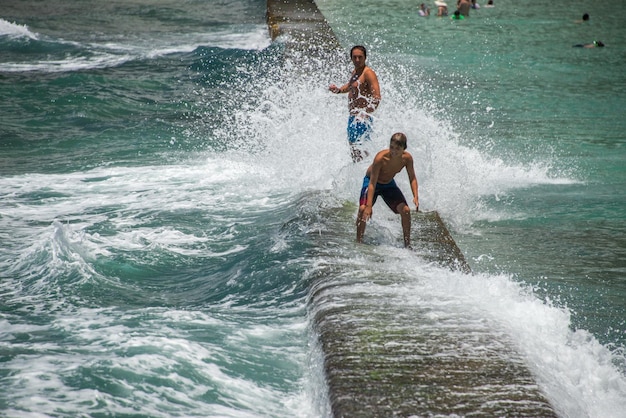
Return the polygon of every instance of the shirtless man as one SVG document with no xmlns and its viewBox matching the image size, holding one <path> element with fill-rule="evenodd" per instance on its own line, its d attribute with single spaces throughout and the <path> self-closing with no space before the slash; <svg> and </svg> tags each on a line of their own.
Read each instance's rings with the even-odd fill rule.
<svg viewBox="0 0 626 418">
<path fill-rule="evenodd" d="M 335 94 L 344 93 L 348 93 L 349 116 L 348 125 L 348 140 L 350 144 L 352 158 L 354 162 L 363 160 L 363 154 L 358 147 L 364 140 L 369 140 L 372 122 L 372 114 L 379 105 L 381 98 L 379 85 L 377 77 L 374 71 L 365 65 L 366 57 L 366 50 L 364 46 L 356 45 L 350 51 L 351 59 L 354 65 L 354 69 L 348 82 L 339 88 L 334 84 L 329 85 L 329 90 Z"/>
<path fill-rule="evenodd" d="M 460 13 L 462 15 L 466 17 L 469 17 L 469 13 L 471 6 L 471 4 L 469 0 L 459 0 L 457 4 L 457 9 Z"/>
<path fill-rule="evenodd" d="M 382 196 L 384 201 L 392 211 L 401 215 L 404 243 L 405 247 L 410 247 L 410 234 L 411 224 L 410 209 L 404 196 L 396 184 L 394 179 L 395 175 L 405 167 L 408 175 L 413 196 L 413 202 L 419 211 L 418 184 L 414 170 L 413 159 L 410 153 L 406 151 L 407 145 L 407 139 L 404 133 L 396 133 L 391 137 L 389 148 L 378 152 L 368 169 L 364 178 L 360 198 L 360 205 L 356 223 L 357 234 L 356 241 L 361 243 L 365 232 L 366 222 L 372 217 L 372 208 L 378 195 Z"/>
</svg>

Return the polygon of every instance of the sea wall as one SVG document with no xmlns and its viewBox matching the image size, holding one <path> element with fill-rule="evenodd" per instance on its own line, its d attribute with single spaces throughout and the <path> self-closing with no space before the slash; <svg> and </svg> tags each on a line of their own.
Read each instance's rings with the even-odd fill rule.
<svg viewBox="0 0 626 418">
<path fill-rule="evenodd" d="M 358 280 L 335 272 L 332 265 L 313 272 L 309 297 L 309 311 L 324 355 L 324 367 L 333 417 L 351 417 L 430 416 L 440 415 L 477 416 L 555 417 L 555 412 L 541 391 L 531 373 L 507 336 L 498 332 L 481 318 L 464 318 L 454 311 L 436 315 L 417 304 L 407 304 L 405 299 L 391 293 L 387 300 L 381 300 L 380 293 L 373 294 L 366 292 L 369 282 L 360 289 Z M 267 20 L 271 38 L 285 44 L 284 54 L 319 60 L 347 59 L 344 50 L 313 0 L 267 0 Z M 413 218 L 412 244 L 418 257 L 464 274 L 472 274 L 469 265 L 437 212 L 416 213 Z M 323 251 L 327 246 L 323 236 L 316 234 L 310 237 L 321 242 L 315 247 Z M 329 213 L 325 222 L 346 222 L 342 217 Z M 389 277 L 377 285 L 393 287 L 395 278 Z"/>
<path fill-rule="evenodd" d="M 311 56 L 327 56 L 342 50 L 341 46 L 325 18 L 318 8 L 313 0 L 267 0 L 267 22 L 272 40 L 282 35 L 286 48 L 292 52 L 298 51 L 306 52 Z"/>
</svg>

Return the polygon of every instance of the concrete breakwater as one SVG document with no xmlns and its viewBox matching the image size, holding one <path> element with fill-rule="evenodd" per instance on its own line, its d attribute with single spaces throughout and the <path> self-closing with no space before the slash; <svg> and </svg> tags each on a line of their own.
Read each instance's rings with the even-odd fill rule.
<svg viewBox="0 0 626 418">
<path fill-rule="evenodd" d="M 271 38 L 275 40 L 278 36 L 283 35 L 287 50 L 294 52 L 302 51 L 311 56 L 321 55 L 326 57 L 342 50 L 341 46 L 325 18 L 318 8 L 313 0 L 267 0 L 267 12 L 266 16 Z"/>
<path fill-rule="evenodd" d="M 485 320 L 454 309 L 435 315 L 426 307 L 408 302 L 409 298 L 384 290 L 393 288 L 395 277 L 379 278 L 374 285 L 383 290 L 371 293 L 372 279 L 343 274 L 340 266 L 326 265 L 313 270 L 309 295 L 309 312 L 323 352 L 325 373 L 332 413 L 336 417 L 432 416 L 436 415 L 481 416 L 554 417 L 556 414 L 508 336 L 498 331 Z M 332 60 L 346 53 L 313 0 L 267 0 L 267 21 L 271 37 L 284 43 L 284 54 L 315 60 Z M 414 214 L 412 240 L 417 256 L 463 274 L 471 274 L 470 268 L 437 212 Z M 323 214 L 330 230 L 341 230 L 346 221 L 345 214 L 329 211 Z M 311 241 L 320 240 L 315 251 L 322 255 L 327 249 L 327 236 L 311 233 Z"/>
</svg>

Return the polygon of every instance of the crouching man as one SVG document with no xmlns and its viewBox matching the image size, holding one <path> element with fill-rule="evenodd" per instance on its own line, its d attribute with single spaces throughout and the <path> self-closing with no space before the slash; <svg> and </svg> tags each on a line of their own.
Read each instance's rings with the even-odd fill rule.
<svg viewBox="0 0 626 418">
<path fill-rule="evenodd" d="M 410 236 L 411 222 L 410 209 L 402 192 L 398 187 L 394 179 L 395 175 L 405 167 L 408 175 L 413 196 L 413 202 L 419 211 L 418 190 L 418 183 L 414 171 L 413 158 L 410 153 L 406 151 L 407 145 L 406 135 L 402 133 L 396 133 L 391 136 L 389 148 L 377 153 L 372 164 L 368 168 L 363 181 L 359 204 L 359 210 L 356 223 L 357 233 L 356 242 L 362 242 L 367 222 L 372 216 L 372 208 L 379 194 L 394 213 L 400 214 L 405 248 L 410 246 Z"/>
</svg>

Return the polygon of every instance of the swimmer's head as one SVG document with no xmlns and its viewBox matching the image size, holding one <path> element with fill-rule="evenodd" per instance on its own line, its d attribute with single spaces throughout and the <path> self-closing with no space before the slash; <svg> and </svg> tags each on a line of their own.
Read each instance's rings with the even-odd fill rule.
<svg viewBox="0 0 626 418">
<path fill-rule="evenodd" d="M 586 13 L 582 16 L 582 20 L 584 21 L 588 21 L 590 17 L 588 13 Z"/>
<path fill-rule="evenodd" d="M 393 145 L 400 147 L 405 150 L 406 150 L 407 146 L 407 138 L 405 134 L 400 132 L 393 134 L 390 140 L 390 146 Z"/>
<path fill-rule="evenodd" d="M 357 46 L 353 46 L 350 51 L 350 56 L 352 59 L 353 51 L 356 49 L 361 50 L 363 53 L 365 59 L 367 56 L 366 48 L 364 46 L 360 45 L 355 45 Z"/>
<path fill-rule="evenodd" d="M 603 47 L 605 46 L 603 42 L 601 41 L 595 41 L 593 42 L 595 46 L 599 47 Z"/>
</svg>

